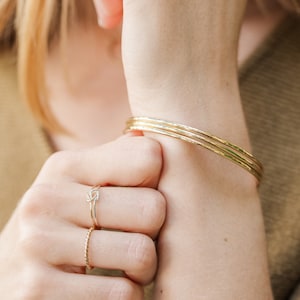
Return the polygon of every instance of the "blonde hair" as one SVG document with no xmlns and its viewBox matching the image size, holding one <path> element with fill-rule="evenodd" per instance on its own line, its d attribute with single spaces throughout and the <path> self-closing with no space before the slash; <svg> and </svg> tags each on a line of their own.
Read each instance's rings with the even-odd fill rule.
<svg viewBox="0 0 300 300">
<path fill-rule="evenodd" d="M 75 22 L 81 21 L 86 24 L 92 20 L 96 22 L 96 18 L 92 18 L 94 11 L 92 1 L 70 0 L 0 0 L 0 50 L 5 51 L 7 50 L 14 51 L 17 58 L 18 77 L 20 93 L 29 106 L 34 116 L 48 129 L 52 130 L 65 131 L 57 122 L 48 106 L 47 98 L 47 90 L 45 84 L 45 61 L 51 46 L 55 41 L 59 41 L 62 46 L 66 40 L 68 28 Z"/>
<path fill-rule="evenodd" d="M 80 21 L 85 22 L 96 21 L 93 5 L 91 0 L 82 1 L 78 0 L 0 0 L 0 50 L 4 51 L 6 50 L 15 51 L 17 58 L 18 70 L 20 93 L 28 104 L 35 117 L 49 130 L 63 130 L 57 122 L 49 109 L 47 101 L 47 90 L 45 86 L 45 61 L 49 50 L 53 41 L 58 40 L 62 43 L 66 39 L 68 29 L 74 21 Z M 279 2 L 286 8 L 300 13 L 300 0 L 273 0 Z M 265 0 L 256 0 L 260 2 Z"/>
</svg>

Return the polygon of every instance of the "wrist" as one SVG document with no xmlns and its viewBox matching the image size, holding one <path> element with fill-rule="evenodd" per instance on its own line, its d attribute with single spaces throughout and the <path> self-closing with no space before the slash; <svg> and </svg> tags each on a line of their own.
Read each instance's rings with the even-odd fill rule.
<svg viewBox="0 0 300 300">
<path fill-rule="evenodd" d="M 174 183 L 173 189 L 176 189 L 176 184 L 183 186 L 190 186 L 192 190 L 197 188 L 201 193 L 206 193 L 212 195 L 227 195 L 230 191 L 230 197 L 234 201 L 240 199 L 257 197 L 257 191 L 259 182 L 259 178 L 236 162 L 210 150 L 198 145 L 191 144 L 187 142 L 170 137 L 151 133 L 151 137 L 159 141 L 162 148 L 164 160 L 164 174 L 171 172 L 179 179 L 177 183 L 172 176 L 161 177 L 163 185 L 168 181 L 168 185 Z M 182 197 L 183 200 L 186 190 L 184 188 Z M 200 201 L 196 196 L 195 201 Z"/>
<path fill-rule="evenodd" d="M 159 134 L 176 140 L 184 142 L 183 147 L 194 146 L 195 151 L 203 149 L 214 153 L 214 162 L 209 163 L 210 168 L 212 167 L 217 156 L 223 160 L 228 160 L 232 163 L 251 174 L 257 180 L 258 184 L 262 178 L 263 168 L 260 162 L 248 151 L 219 137 L 190 126 L 166 120 L 142 116 L 136 116 L 127 120 L 125 132 L 140 130 L 149 133 Z M 178 155 L 178 158 L 183 158 L 187 157 L 183 153 Z M 204 161 L 209 161 L 209 158 L 204 159 L 205 155 L 201 155 L 201 159 Z M 173 149 L 177 149 L 178 147 L 175 143 Z M 194 160 L 198 160 L 196 156 Z M 175 164 L 177 163 L 175 158 Z"/>
<path fill-rule="evenodd" d="M 265 246 L 263 221 L 257 189 L 254 177 L 242 169 L 208 151 L 183 142 L 160 136 L 156 136 L 162 145 L 164 160 L 164 168 L 158 188 L 166 197 L 168 205 L 168 216 L 158 242 L 158 249 L 160 264 L 157 280 L 157 297 L 160 288 L 164 288 L 164 294 L 170 295 L 170 299 L 180 295 L 185 289 L 189 290 L 197 287 L 195 292 L 200 289 L 205 298 L 216 298 L 231 299 L 234 290 L 238 296 L 249 287 L 251 292 L 248 299 L 259 299 L 253 293 L 258 290 L 258 294 L 269 295 L 270 291 Z M 224 291 L 225 286 L 228 294 L 212 295 L 213 291 Z M 244 267 L 247 268 L 247 274 L 244 273 Z M 182 288 L 175 292 L 177 286 Z M 260 299 L 270 299 L 270 297 L 263 297 Z M 236 285 L 237 279 L 241 284 Z M 253 277 L 259 279 L 253 281 Z M 211 289 L 213 285 L 215 289 Z"/>
<path fill-rule="evenodd" d="M 225 169 L 223 165 L 215 165 L 213 170 L 204 150 L 200 153 L 194 149 L 187 149 L 187 145 L 178 145 L 177 140 L 177 149 L 167 141 L 161 141 L 163 145 L 164 157 L 168 157 L 164 162 L 165 168 L 158 188 L 166 197 L 168 204 L 168 216 L 162 232 L 159 237 L 158 246 L 160 265 L 156 283 L 157 287 L 156 292 L 163 287 L 165 294 L 171 293 L 170 300 L 181 294 L 185 288 L 189 290 L 196 286 L 206 298 L 214 298 L 231 299 L 233 290 L 239 295 L 249 287 L 250 291 L 257 290 L 261 293 L 270 293 L 265 248 L 263 220 L 257 190 L 252 177 L 242 170 L 230 169 L 230 161 Z M 211 295 L 213 285 L 217 291 L 227 287 L 228 294 Z M 176 154 L 188 158 L 175 161 Z M 182 288 L 175 292 L 176 286 L 182 286 Z M 248 299 L 258 299 L 251 294 Z M 247 268 L 247 274 L 243 273 L 244 267 Z M 237 280 L 241 280 L 240 284 L 236 285 Z M 258 281 L 251 280 L 259 277 Z M 211 159 L 215 159 L 212 152 Z M 271 299 L 267 297 L 260 299 Z"/>
<path fill-rule="evenodd" d="M 221 79 L 215 79 L 210 80 L 203 77 L 203 81 L 200 74 L 199 78 L 195 76 L 189 78 L 186 76 L 181 81 L 175 80 L 163 86 L 163 84 L 155 89 L 142 89 L 137 85 L 134 90 L 129 90 L 131 109 L 134 116 L 146 116 L 175 122 L 194 127 L 220 137 L 233 143 L 247 150 L 250 150 L 247 131 L 242 108 L 237 80 L 235 76 L 225 76 Z"/>
</svg>

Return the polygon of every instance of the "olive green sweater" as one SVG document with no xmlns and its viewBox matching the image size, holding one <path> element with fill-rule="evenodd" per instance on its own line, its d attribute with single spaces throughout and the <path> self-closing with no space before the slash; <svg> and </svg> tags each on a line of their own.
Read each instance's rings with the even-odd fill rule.
<svg viewBox="0 0 300 300">
<path fill-rule="evenodd" d="M 260 187 L 260 192 L 265 220 L 271 276 L 275 300 L 300 299 L 300 21 L 292 16 L 285 20 L 244 65 L 240 72 L 240 82 L 242 98 L 254 153 L 263 163 L 265 168 L 265 173 L 263 181 Z M 10 55 L 1 55 L 0 60 L 0 138 L 1 142 L 0 151 L 0 228 L 5 225 L 21 196 L 29 187 L 46 158 L 51 154 L 52 150 L 43 131 L 33 119 L 29 112 L 21 102 L 17 91 L 15 61 Z"/>
</svg>

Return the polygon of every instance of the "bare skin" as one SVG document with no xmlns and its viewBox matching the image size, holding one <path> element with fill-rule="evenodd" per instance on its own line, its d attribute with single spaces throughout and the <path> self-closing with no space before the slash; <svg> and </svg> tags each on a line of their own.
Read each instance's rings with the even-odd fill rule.
<svg viewBox="0 0 300 300">
<path fill-rule="evenodd" d="M 199 294 L 199 299 L 230 299 L 234 298 L 253 299 L 272 299 L 266 260 L 263 224 L 258 197 L 253 178 L 239 169 L 208 154 L 172 140 L 154 136 L 162 145 L 164 153 L 164 170 L 159 186 L 160 191 L 167 196 L 168 206 L 168 218 L 159 240 L 158 249 L 160 257 L 160 266 L 156 280 L 155 299 L 187 299 Z M 73 139 L 52 135 L 53 140 L 57 148 L 75 148 L 92 145 L 114 137 L 123 129 L 124 121 L 130 113 L 126 88 L 119 55 L 108 55 L 103 39 L 110 40 L 101 29 L 95 29 L 94 45 L 99 47 L 99 51 L 95 51 L 95 56 L 90 55 L 86 56 L 90 63 L 86 70 L 87 78 L 96 78 L 92 85 L 97 87 L 110 86 L 111 82 L 118 83 L 121 93 L 111 100 L 112 94 L 104 90 L 96 90 L 93 97 L 86 98 L 86 91 L 73 94 L 84 95 L 79 105 L 79 118 L 84 117 L 80 108 L 86 105 L 86 101 L 93 102 L 85 116 L 88 120 L 93 116 L 93 124 L 89 121 L 81 124 L 81 128 L 69 127 L 79 135 L 86 138 L 88 129 L 90 138 L 85 145 L 78 139 Z M 241 110 L 236 79 L 235 69 L 223 69 L 232 84 L 226 87 L 226 94 L 223 87 L 218 84 L 207 90 L 203 89 L 197 98 L 218 99 L 220 95 L 211 91 L 220 91 L 225 104 L 227 98 L 231 102 L 230 106 L 210 102 L 205 114 L 196 106 L 178 103 L 179 108 L 183 105 L 189 107 L 191 113 L 176 115 L 177 111 L 172 104 L 165 103 L 163 107 L 157 102 L 148 106 L 144 100 L 162 97 L 174 100 L 172 87 L 169 93 L 164 90 L 156 94 L 148 93 L 146 89 L 132 92 L 136 83 L 134 78 L 131 86 L 129 77 L 129 88 L 131 92 L 131 107 L 135 113 L 155 116 L 180 121 L 213 132 L 238 144 L 249 150 L 250 146 Z M 238 64 L 242 65 L 262 41 L 277 25 L 285 15 L 277 6 L 268 16 L 260 15 L 256 9 L 250 6 L 241 27 L 241 36 L 239 40 Z M 113 7 L 118 1 L 113 2 L 102 1 L 101 11 L 104 7 L 107 15 L 112 4 L 112 17 L 100 16 L 102 26 L 111 28 L 117 25 L 122 15 L 119 8 Z M 226 125 L 210 121 L 220 119 L 224 116 L 240 115 L 236 122 Z M 220 168 L 225 168 L 232 176 L 225 185 L 218 172 Z M 185 182 L 172 180 L 170 174 L 180 173 L 185 169 Z M 108 67 L 114 72 L 109 75 L 105 73 L 102 77 L 93 76 L 94 72 Z M 82 72 L 71 72 L 74 76 L 74 86 L 85 87 L 76 83 L 86 81 L 75 77 Z M 191 77 L 184 89 L 194 90 L 193 86 L 197 86 Z M 178 155 L 192 157 L 191 164 L 182 160 L 178 163 Z M 104 116 L 118 114 L 117 122 L 107 121 Z M 70 125 L 71 113 L 69 118 L 66 113 L 59 119 Z M 191 191 L 178 191 L 177 186 L 192 186 Z M 241 130 L 233 136 L 228 134 L 232 126 Z M 103 135 L 97 130 L 92 134 L 95 128 L 111 128 Z M 203 158 L 211 162 L 209 168 L 202 164 Z M 118 39 L 114 34 L 120 32 L 120 28 L 111 31 L 118 44 Z M 171 104 L 172 110 L 170 114 L 158 113 L 166 111 Z M 191 172 L 198 163 L 201 171 Z M 56 112 L 60 111 L 61 102 L 57 101 Z M 247 276 L 239 266 L 247 266 Z M 257 244 L 255 250 L 248 252 L 253 243 Z M 212 80 L 218 76 L 212 69 Z M 212 120 L 206 118 L 212 110 Z M 248 232 L 248 239 L 244 240 L 244 232 Z M 206 178 L 215 178 L 207 183 Z M 220 222 L 209 222 L 211 218 Z M 235 223 L 240 224 L 237 232 Z M 86 38 L 85 34 L 81 34 L 82 39 Z M 176 89 L 175 94 L 182 93 Z M 76 64 L 72 64 L 72 68 L 76 68 Z M 182 199 L 190 199 L 184 203 Z M 89 69 L 92 65 L 98 67 Z M 195 269 L 194 265 L 201 266 Z M 174 85 L 180 86 L 181 82 Z M 103 53 L 101 59 L 99 53 Z"/>
<path fill-rule="evenodd" d="M 52 299 L 132 299 L 143 300 L 142 286 L 152 280 L 156 271 L 157 259 L 154 241 L 164 221 L 166 205 L 164 198 L 156 189 L 162 164 L 160 147 L 157 142 L 138 135 L 131 134 L 120 138 L 111 143 L 81 151 L 58 152 L 49 158 L 34 182 L 21 200 L 11 219 L 1 233 L 0 238 L 1 283 L 0 288 L 1 297 L 8 300 L 23 299 Z M 85 274 L 84 244 L 88 229 L 93 225 L 85 197 L 91 186 L 100 185 L 100 201 L 96 204 L 98 225 L 110 230 L 93 230 L 89 245 L 89 257 L 90 265 L 107 269 L 124 270 L 125 277 L 110 277 L 89 275 Z"/>
<path fill-rule="evenodd" d="M 180 1 L 166 0 L 163 7 L 160 1 L 128 1 L 124 2 L 124 46 L 128 51 L 123 53 L 129 96 L 127 92 L 119 48 L 120 40 L 120 27 L 108 32 L 95 26 L 88 32 L 76 27 L 70 36 L 68 84 L 64 83 L 64 73 L 56 50 L 51 53 L 47 71 L 50 93 L 50 104 L 58 120 L 75 136 L 68 136 L 49 133 L 55 149 L 68 151 L 56 154 L 47 161 L 33 185 L 24 196 L 14 214 L 0 236 L 0 257 L 5 274 L 1 274 L 1 294 L 7 299 L 84 299 L 88 294 L 91 299 L 143 299 L 142 286 L 152 280 L 157 270 L 157 255 L 154 241 L 159 235 L 158 244 L 160 263 L 156 279 L 155 299 L 191 299 L 196 295 L 201 299 L 272 299 L 266 260 L 262 218 L 254 179 L 244 171 L 202 150 L 174 140 L 157 136 L 146 138 L 137 133 L 104 144 L 120 135 L 131 109 L 135 113 L 174 119 L 215 133 L 250 150 L 250 146 L 241 108 L 237 84 L 236 63 L 238 34 L 245 4 L 242 0 L 230 0 L 224 10 L 234 11 L 237 18 L 233 22 L 221 9 L 214 13 L 218 27 L 224 21 L 228 40 L 221 41 L 216 30 L 205 47 L 196 47 L 193 55 L 208 58 L 209 49 L 224 42 L 224 52 L 213 53 L 218 62 L 228 59 L 227 64 L 206 65 L 207 59 L 195 59 L 192 71 L 187 69 L 186 40 L 181 36 L 173 45 L 174 15 L 181 16 Z M 84 270 L 83 245 L 77 241 L 83 241 L 91 222 L 88 208 L 84 207 L 84 195 L 95 184 L 115 186 L 102 188 L 102 203 L 97 207 L 100 225 L 119 232 L 99 231 L 92 234 L 90 258 L 93 266 L 124 270 L 127 278 L 83 276 Z M 162 20 L 170 20 L 162 37 L 172 49 L 176 46 L 183 54 L 174 66 L 184 71 L 187 76 L 183 86 L 174 72 L 162 90 L 157 87 L 157 78 L 153 76 L 158 67 L 164 79 L 169 69 L 159 62 L 170 52 L 162 42 L 160 51 L 143 51 L 151 46 L 148 39 L 141 41 L 137 38 L 141 33 L 152 34 L 156 42 L 160 37 L 152 21 L 159 9 L 164 14 Z M 255 15 L 261 25 L 257 29 L 247 13 L 243 25 L 243 36 L 240 40 L 240 63 L 250 56 L 242 45 L 255 42 L 251 52 L 278 23 L 283 13 L 274 10 L 274 15 L 266 20 Z M 199 45 L 214 20 L 211 13 L 216 3 L 212 1 L 191 1 L 184 8 L 185 16 L 189 16 L 195 7 L 203 11 L 205 26 L 195 34 L 194 45 Z M 122 15 L 119 0 L 103 1 L 99 11 L 104 9 L 108 20 L 102 17 L 101 26 L 117 27 Z M 208 74 L 213 83 L 210 87 L 198 90 L 194 74 L 203 69 L 209 72 L 199 72 L 200 83 Z M 147 23 L 139 10 L 146 7 L 149 14 Z M 190 18 L 181 17 L 181 24 L 190 25 Z M 230 122 L 224 118 L 224 110 L 226 116 L 239 116 Z M 229 175 L 225 178 L 218 172 L 226 169 Z M 145 53 L 151 56 L 151 64 L 146 60 Z M 189 186 L 189 189 L 178 190 L 178 186 Z M 172 2 L 174 9 L 170 12 L 168 6 Z M 185 174 L 184 179 L 172 175 Z M 166 200 L 169 208 L 166 220 Z M 224 86 L 223 76 L 229 79 Z M 193 91 L 186 98 L 185 91 Z M 231 128 L 239 128 L 233 135 Z M 181 107 L 188 107 L 183 114 Z M 259 38 L 254 38 L 257 30 Z M 246 266 L 246 271 L 239 266 Z"/>
<path fill-rule="evenodd" d="M 69 40 L 69 50 L 66 55 L 70 60 L 68 71 L 72 89 L 64 83 L 64 74 L 58 52 L 53 52 L 49 60 L 48 79 L 51 91 L 51 105 L 55 115 L 63 126 L 67 128 L 75 136 L 69 136 L 50 133 L 55 149 L 62 150 L 75 149 L 92 146 L 107 142 L 119 136 L 123 129 L 125 120 L 131 115 L 121 58 L 120 15 L 116 19 L 110 20 L 109 27 L 114 29 L 105 30 L 97 26 L 87 32 L 80 27 L 75 29 Z M 263 15 L 254 8 L 250 6 L 243 23 L 239 46 L 238 61 L 241 66 L 265 38 L 275 28 L 286 14 L 276 6 L 268 15 Z M 103 128 L 109 128 L 109 130 L 98 130 Z"/>
<path fill-rule="evenodd" d="M 168 217 L 159 238 L 158 249 L 160 264 L 156 278 L 155 299 L 190 299 L 197 295 L 197 299 L 272 299 L 266 255 L 263 221 L 255 181 L 250 175 L 225 161 L 193 146 L 160 136 L 152 136 L 161 143 L 164 155 L 164 167 L 158 188 L 166 197 L 168 205 Z M 218 1 L 203 2 L 191 1 L 182 6 L 176 1 L 153 2 L 141 1 L 123 1 L 124 16 L 123 23 L 123 57 L 131 107 L 134 114 L 145 115 L 177 121 L 214 133 L 239 145 L 246 149 L 251 149 L 241 106 L 237 81 L 237 53 L 240 29 L 246 1 L 227 1 L 225 6 Z M 106 24 L 101 15 L 101 24 Z M 276 17 L 274 25 L 281 19 Z M 262 39 L 259 34 L 258 43 Z"/>
</svg>

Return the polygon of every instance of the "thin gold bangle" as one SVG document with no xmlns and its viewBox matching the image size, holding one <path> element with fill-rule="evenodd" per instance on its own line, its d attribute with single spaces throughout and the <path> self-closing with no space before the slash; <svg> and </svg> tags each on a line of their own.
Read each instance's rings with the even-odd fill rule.
<svg viewBox="0 0 300 300">
<path fill-rule="evenodd" d="M 135 130 L 149 131 L 150 132 L 161 134 L 182 140 L 205 148 L 221 156 L 230 160 L 245 169 L 257 178 L 258 182 L 261 180 L 263 172 L 263 166 L 254 156 L 245 150 L 231 143 L 220 138 L 195 128 L 185 125 L 148 117 L 132 117 L 127 122 L 125 132 Z"/>
</svg>

